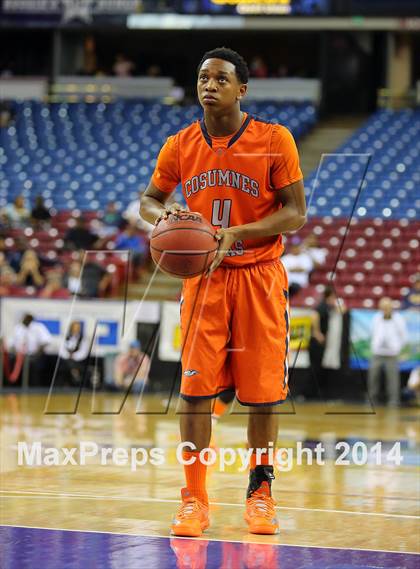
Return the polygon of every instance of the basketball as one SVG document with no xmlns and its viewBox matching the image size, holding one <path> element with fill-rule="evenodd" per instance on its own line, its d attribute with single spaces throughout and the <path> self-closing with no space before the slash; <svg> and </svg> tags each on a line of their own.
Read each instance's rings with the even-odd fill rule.
<svg viewBox="0 0 420 569">
<path fill-rule="evenodd" d="M 191 212 L 185 212 L 177 214 L 170 214 L 167 219 L 160 221 L 152 233 L 150 244 L 151 255 L 158 268 L 174 277 L 186 279 L 199 275 L 205 272 L 211 264 L 217 252 L 218 243 L 215 237 L 215 231 L 211 224 L 199 213 Z"/>
</svg>

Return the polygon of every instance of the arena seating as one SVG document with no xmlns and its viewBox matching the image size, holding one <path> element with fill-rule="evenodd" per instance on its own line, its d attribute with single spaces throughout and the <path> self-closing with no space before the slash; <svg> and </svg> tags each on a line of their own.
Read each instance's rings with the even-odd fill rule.
<svg viewBox="0 0 420 569">
<path fill-rule="evenodd" d="M 124 209 L 129 202 L 137 198 L 138 189 L 146 186 L 153 171 L 156 156 L 166 137 L 199 118 L 202 111 L 197 105 L 181 107 L 138 101 L 121 101 L 113 103 L 88 104 L 84 103 L 64 104 L 43 104 L 36 102 L 14 103 L 15 125 L 0 131 L 0 208 L 21 193 L 31 203 L 36 195 L 43 195 L 48 207 L 54 207 L 57 211 L 76 209 L 97 211 L 111 201 L 116 201 L 118 209 Z M 315 108 L 308 104 L 250 103 L 246 110 L 266 120 L 275 120 L 288 126 L 297 138 L 309 130 L 316 120 Z"/>
<path fill-rule="evenodd" d="M 395 111 L 382 110 L 376 113 L 333 154 L 323 156 L 319 168 L 310 174 L 305 181 L 308 194 L 313 193 L 310 203 L 309 216 L 318 216 L 348 217 L 353 213 L 357 218 L 415 219 L 420 206 L 420 198 L 417 190 L 420 183 L 420 110 L 411 110 Z M 360 187 L 360 194 L 355 205 Z"/>
<path fill-rule="evenodd" d="M 319 246 L 327 249 L 328 255 L 324 266 L 312 272 L 310 282 L 310 286 L 302 290 L 293 299 L 293 306 L 315 306 L 326 283 L 333 284 L 338 296 L 343 298 L 348 308 L 360 307 L 374 308 L 381 297 L 388 296 L 398 301 L 406 294 L 413 283 L 413 277 L 419 270 L 420 257 L 419 253 L 420 223 L 409 222 L 405 217 L 399 220 L 367 219 L 360 220 L 356 218 L 348 225 L 348 220 L 344 218 L 335 219 L 331 217 L 312 218 L 298 234 L 304 239 L 311 231 L 317 235 Z"/>
<path fill-rule="evenodd" d="M 307 176 L 305 183 L 309 207 L 309 222 L 299 233 L 303 237 L 312 231 L 318 235 L 320 244 L 329 250 L 326 266 L 313 272 L 310 286 L 293 299 L 295 305 L 314 306 L 324 285 L 329 282 L 334 266 L 334 285 L 349 306 L 374 307 L 378 299 L 385 294 L 397 299 L 405 294 L 418 267 L 419 224 L 416 212 L 419 206 L 417 187 L 420 183 L 419 159 L 420 151 L 420 110 L 378 111 L 333 154 L 324 156 L 318 169 Z M 32 247 L 51 260 L 67 254 L 61 251 L 63 236 L 72 221 L 70 214 L 78 210 L 93 218 L 110 201 L 116 201 L 120 211 L 138 196 L 138 189 L 146 186 L 154 167 L 156 154 L 167 136 L 200 117 L 201 111 L 198 106 L 175 107 L 142 101 L 120 102 L 111 103 L 43 104 L 35 102 L 14 103 L 15 124 L 0 131 L 0 208 L 21 193 L 31 204 L 36 195 L 43 195 L 48 206 L 59 211 L 49 232 L 26 229 L 25 236 Z M 306 133 L 317 120 L 314 106 L 304 104 L 250 103 L 247 108 L 250 113 L 288 126 L 297 138 Z M 123 271 L 123 261 L 108 258 L 99 260 L 105 264 L 112 264 L 116 275 Z M 351 215 L 352 222 L 346 234 L 347 221 Z M 10 234 L 8 243 L 12 248 L 14 235 Z M 338 258 L 344 233 L 346 237 Z M 177 188 L 178 200 L 183 197 Z"/>
<path fill-rule="evenodd" d="M 299 233 L 304 236 L 313 230 L 318 236 L 319 244 L 329 251 L 326 266 L 313 272 L 311 278 L 311 286 L 300 293 L 294 300 L 294 304 L 310 306 L 315 304 L 324 284 L 331 282 L 332 270 L 336 266 L 333 282 L 339 296 L 345 299 L 347 306 L 375 307 L 379 298 L 386 295 L 398 300 L 407 293 L 413 281 L 414 274 L 419 271 L 419 253 L 420 225 L 418 217 L 420 202 L 418 188 L 420 184 L 420 110 L 389 111 L 384 109 L 373 115 L 364 125 L 333 154 L 324 156 L 319 167 L 307 177 L 305 182 L 309 208 L 309 222 Z M 351 216 L 352 222 L 347 232 L 346 227 Z"/>
</svg>

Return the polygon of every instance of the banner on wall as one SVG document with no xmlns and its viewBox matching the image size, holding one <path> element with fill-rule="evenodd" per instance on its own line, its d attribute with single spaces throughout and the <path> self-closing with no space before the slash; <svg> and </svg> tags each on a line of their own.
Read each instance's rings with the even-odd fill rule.
<svg viewBox="0 0 420 569">
<path fill-rule="evenodd" d="M 359 309 L 355 309 L 351 311 L 351 319 L 350 336 L 352 343 L 352 351 L 350 359 L 350 364 L 352 368 L 359 369 L 367 369 L 371 355 L 371 337 L 373 317 L 378 313 L 374 310 Z M 400 370 L 410 370 L 420 365 L 420 321 L 418 313 L 414 310 L 406 310 L 398 313 L 404 318 L 406 324 L 408 335 L 408 342 L 404 347 L 400 357 Z"/>
<path fill-rule="evenodd" d="M 43 323 L 47 328 L 52 336 L 52 342 L 47 352 L 51 354 L 57 354 L 61 344 L 67 332 L 70 322 L 77 320 L 81 321 L 84 332 L 91 338 L 96 326 L 96 340 L 94 344 L 94 354 L 99 357 L 114 352 L 137 337 L 137 322 L 158 323 L 160 318 L 160 307 L 158 302 L 140 302 L 132 301 L 125 303 L 121 301 L 89 300 L 59 300 L 37 299 L 12 298 L 1 299 L 0 312 L 0 336 L 5 340 L 7 347 L 11 345 L 15 326 L 21 321 L 24 314 L 31 313 L 37 321 Z"/>
<path fill-rule="evenodd" d="M 181 333 L 179 319 L 179 303 L 173 302 L 165 302 L 162 304 L 159 351 L 159 358 L 164 361 L 179 361 L 181 354 Z M 291 318 L 290 341 L 290 365 L 295 364 L 296 367 L 308 367 L 309 363 L 309 356 L 308 352 L 311 324 L 311 310 L 307 309 L 296 309 L 292 311 Z"/>
</svg>

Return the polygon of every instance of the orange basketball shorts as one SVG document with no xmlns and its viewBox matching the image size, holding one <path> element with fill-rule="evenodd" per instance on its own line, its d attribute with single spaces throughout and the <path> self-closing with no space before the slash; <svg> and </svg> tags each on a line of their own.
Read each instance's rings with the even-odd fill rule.
<svg viewBox="0 0 420 569">
<path fill-rule="evenodd" d="M 225 391 L 235 390 L 238 401 L 244 405 L 257 406 L 280 404 L 287 397 L 289 328 L 287 274 L 280 260 L 240 267 L 221 266 L 208 278 L 201 276 L 184 281 L 181 305 L 182 363 L 181 397 L 188 400 L 199 398 L 213 398 Z"/>
</svg>

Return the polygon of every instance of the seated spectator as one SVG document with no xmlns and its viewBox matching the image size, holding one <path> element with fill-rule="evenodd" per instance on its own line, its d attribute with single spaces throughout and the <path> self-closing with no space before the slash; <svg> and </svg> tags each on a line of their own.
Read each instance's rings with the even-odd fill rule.
<svg viewBox="0 0 420 569">
<path fill-rule="evenodd" d="M 118 77 L 131 77 L 135 68 L 135 64 L 123 54 L 116 54 L 115 61 L 113 67 L 113 73 Z"/>
<path fill-rule="evenodd" d="M 21 236 L 16 236 L 14 240 L 13 248 L 8 248 L 4 239 L 0 237 L 0 251 L 3 251 L 5 254 L 8 262 L 12 269 L 17 273 L 20 269 L 21 261 L 24 253 L 28 250 L 29 246 L 27 241 L 25 237 Z"/>
<path fill-rule="evenodd" d="M 131 202 L 130 202 L 123 214 L 123 218 L 127 220 L 131 225 L 136 225 L 138 229 L 146 233 L 149 237 L 152 232 L 154 228 L 154 225 L 149 223 L 141 218 L 139 213 L 140 209 L 140 201 L 143 191 L 139 191 L 139 198 Z"/>
<path fill-rule="evenodd" d="M 43 196 L 37 196 L 35 200 L 35 204 L 31 212 L 31 220 L 34 226 L 41 226 L 46 223 L 50 221 L 51 217 L 50 210 L 45 206 Z"/>
<path fill-rule="evenodd" d="M 128 224 L 124 231 L 118 235 L 115 241 L 115 249 L 128 250 L 131 252 L 133 265 L 136 267 L 140 267 L 144 263 L 147 252 L 147 245 L 145 237 L 139 233 L 135 225 Z"/>
<path fill-rule="evenodd" d="M 281 259 L 281 260 L 288 273 L 289 285 L 289 293 L 291 297 L 297 293 L 300 289 L 308 286 L 309 282 L 309 275 L 312 270 L 314 265 L 312 260 L 308 253 L 303 250 L 301 239 L 295 236 L 291 240 L 290 250 Z"/>
<path fill-rule="evenodd" d="M 41 290 L 39 294 L 39 298 L 45 298 L 62 299 L 69 298 L 70 292 L 63 286 L 61 274 L 56 271 L 50 271 L 46 277 L 46 284 Z"/>
<path fill-rule="evenodd" d="M 254 56 L 251 61 L 249 69 L 251 77 L 262 78 L 268 78 L 268 68 L 262 57 L 258 56 Z"/>
<path fill-rule="evenodd" d="M 102 297 L 106 295 L 109 290 L 112 283 L 113 275 L 106 269 L 96 262 L 88 261 L 81 266 L 80 283 L 80 287 L 78 291 L 79 295 L 84 297 L 93 298 Z"/>
<path fill-rule="evenodd" d="M 139 341 L 135 340 L 130 343 L 128 352 L 120 354 L 115 361 L 115 366 L 114 370 L 116 386 L 122 389 L 127 389 L 131 384 L 131 390 L 137 392 L 142 392 L 147 382 L 150 368 L 150 357 L 141 351 L 141 345 Z"/>
<path fill-rule="evenodd" d="M 68 382 L 72 385 L 80 385 L 83 375 L 84 368 L 86 361 L 89 356 L 90 346 L 90 341 L 84 334 L 81 321 L 73 321 L 70 325 L 68 333 L 59 351 L 60 360 L 59 365 L 59 376 L 64 383 Z"/>
<path fill-rule="evenodd" d="M 67 248 L 74 250 L 88 250 L 94 248 L 96 242 L 98 238 L 88 227 L 86 221 L 83 217 L 74 218 L 76 222 L 74 227 L 68 230 L 64 238 Z"/>
<path fill-rule="evenodd" d="M 98 220 L 100 225 L 99 226 L 98 233 L 99 237 L 103 240 L 116 234 L 121 226 L 122 221 L 122 217 L 118 210 L 114 201 L 112 201 L 107 204 L 105 211 Z M 102 247 L 102 243 L 99 246 L 100 249 Z"/>
<path fill-rule="evenodd" d="M 7 224 L 11 227 L 24 227 L 28 224 L 30 216 L 30 212 L 25 206 L 25 202 L 24 197 L 20 195 L 16 197 L 13 203 L 5 206 L 2 211 L 2 214 L 6 220 Z"/>
<path fill-rule="evenodd" d="M 8 260 L 5 252 L 0 248 L 0 271 L 5 268 L 11 268 L 8 262 Z"/>
<path fill-rule="evenodd" d="M 19 270 L 16 277 L 16 284 L 23 286 L 31 286 L 39 289 L 44 283 L 45 279 L 42 273 L 41 264 L 36 252 L 30 249 L 25 252 L 22 257 Z"/>
<path fill-rule="evenodd" d="M 146 71 L 146 76 L 151 77 L 158 77 L 162 76 L 162 72 L 160 66 L 157 64 L 153 64 L 149 66 Z"/>
<path fill-rule="evenodd" d="M 317 235 L 310 233 L 303 242 L 303 246 L 304 252 L 308 254 L 311 258 L 315 269 L 325 264 L 326 259 L 327 255 L 327 250 L 323 248 L 319 247 Z"/>
<path fill-rule="evenodd" d="M 0 297 L 10 295 L 14 292 L 15 289 L 16 275 L 12 269 L 8 265 L 4 265 L 0 270 Z"/>
<path fill-rule="evenodd" d="M 76 294 L 79 292 L 81 272 L 82 268 L 82 264 L 78 261 L 73 261 L 70 265 L 68 270 L 64 277 L 63 284 L 66 289 L 72 294 Z"/>
<path fill-rule="evenodd" d="M 414 278 L 415 279 L 413 285 L 409 291 L 402 300 L 402 308 L 420 308 L 420 273 L 417 273 Z"/>
</svg>

